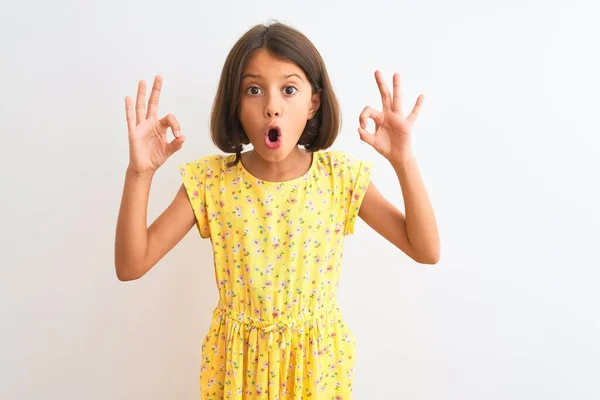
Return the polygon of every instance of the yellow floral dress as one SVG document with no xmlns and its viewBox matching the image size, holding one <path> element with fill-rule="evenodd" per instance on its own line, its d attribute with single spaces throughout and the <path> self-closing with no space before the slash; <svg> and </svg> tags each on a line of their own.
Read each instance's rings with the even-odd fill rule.
<svg viewBox="0 0 600 400">
<path fill-rule="evenodd" d="M 227 165 L 236 157 L 232 155 L 213 155 L 180 165 L 180 173 L 197 220 L 197 227 L 202 238 L 210 238 L 213 246 L 215 275 L 219 293 L 219 302 L 214 311 L 209 331 L 203 340 L 200 382 L 202 399 L 351 399 L 355 352 L 355 341 L 336 303 L 336 293 L 341 271 L 344 236 L 353 232 L 356 218 L 370 179 L 371 171 L 370 163 L 357 160 L 339 151 L 314 152 L 310 169 L 301 177 L 283 182 L 271 182 L 258 179 L 249 173 L 240 162 L 234 166 Z"/>
</svg>

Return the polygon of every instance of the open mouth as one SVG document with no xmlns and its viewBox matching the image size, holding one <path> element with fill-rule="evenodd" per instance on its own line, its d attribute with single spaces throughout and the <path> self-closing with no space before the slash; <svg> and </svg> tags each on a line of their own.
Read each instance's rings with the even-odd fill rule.
<svg viewBox="0 0 600 400">
<path fill-rule="evenodd" d="M 266 132 L 265 137 L 265 143 L 268 148 L 272 149 L 276 149 L 280 147 L 281 145 L 281 133 L 279 128 L 277 127 L 269 127 Z"/>
<path fill-rule="evenodd" d="M 279 136 L 279 132 L 277 129 L 273 128 L 271 128 L 268 133 L 268 138 L 270 142 L 274 143 L 278 140 Z"/>
</svg>

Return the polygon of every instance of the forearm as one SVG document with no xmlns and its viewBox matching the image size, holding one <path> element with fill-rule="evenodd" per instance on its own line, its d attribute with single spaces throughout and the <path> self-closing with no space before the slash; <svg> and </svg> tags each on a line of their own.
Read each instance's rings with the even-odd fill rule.
<svg viewBox="0 0 600 400">
<path fill-rule="evenodd" d="M 438 229 L 433 209 L 425 186 L 420 173 L 416 160 L 412 156 L 408 161 L 398 162 L 391 162 L 399 181 L 404 200 L 406 219 L 406 231 L 410 244 L 418 253 L 435 262 L 439 259 L 440 247 Z"/>
<path fill-rule="evenodd" d="M 145 259 L 148 249 L 147 211 L 149 194 L 153 173 L 138 174 L 128 169 L 126 175 L 117 224 L 115 244 L 115 265 L 118 278 L 124 280 L 136 278 L 136 267 Z"/>
</svg>

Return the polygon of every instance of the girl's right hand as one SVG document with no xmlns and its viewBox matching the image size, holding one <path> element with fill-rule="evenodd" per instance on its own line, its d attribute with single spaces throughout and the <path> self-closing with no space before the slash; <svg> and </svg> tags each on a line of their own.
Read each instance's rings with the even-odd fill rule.
<svg viewBox="0 0 600 400">
<path fill-rule="evenodd" d="M 179 123 L 173 115 L 169 114 L 159 120 L 157 116 L 162 80 L 161 76 L 156 76 L 148 103 L 147 112 L 145 103 L 146 89 L 146 84 L 143 80 L 139 82 L 136 101 L 135 111 L 130 97 L 125 98 L 127 124 L 128 128 L 130 162 L 129 169 L 133 172 L 141 174 L 155 171 L 174 153 L 182 147 L 185 137 L 181 135 Z M 168 142 L 166 131 L 170 127 L 175 137 L 174 141 Z"/>
</svg>

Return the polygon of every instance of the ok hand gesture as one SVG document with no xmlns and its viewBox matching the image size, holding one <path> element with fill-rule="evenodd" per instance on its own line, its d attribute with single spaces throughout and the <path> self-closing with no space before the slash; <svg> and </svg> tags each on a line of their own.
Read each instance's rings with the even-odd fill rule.
<svg viewBox="0 0 600 400">
<path fill-rule="evenodd" d="M 180 132 L 180 126 L 174 115 L 169 114 L 159 120 L 157 116 L 160 94 L 162 87 L 162 78 L 156 75 L 146 110 L 146 84 L 143 80 L 139 82 L 135 107 L 135 111 L 130 97 L 125 97 L 126 115 L 128 130 L 130 163 L 129 168 L 136 173 L 155 172 L 170 156 L 181 148 L 185 139 Z M 169 143 L 167 136 L 167 130 L 169 126 L 175 138 Z"/>
</svg>

